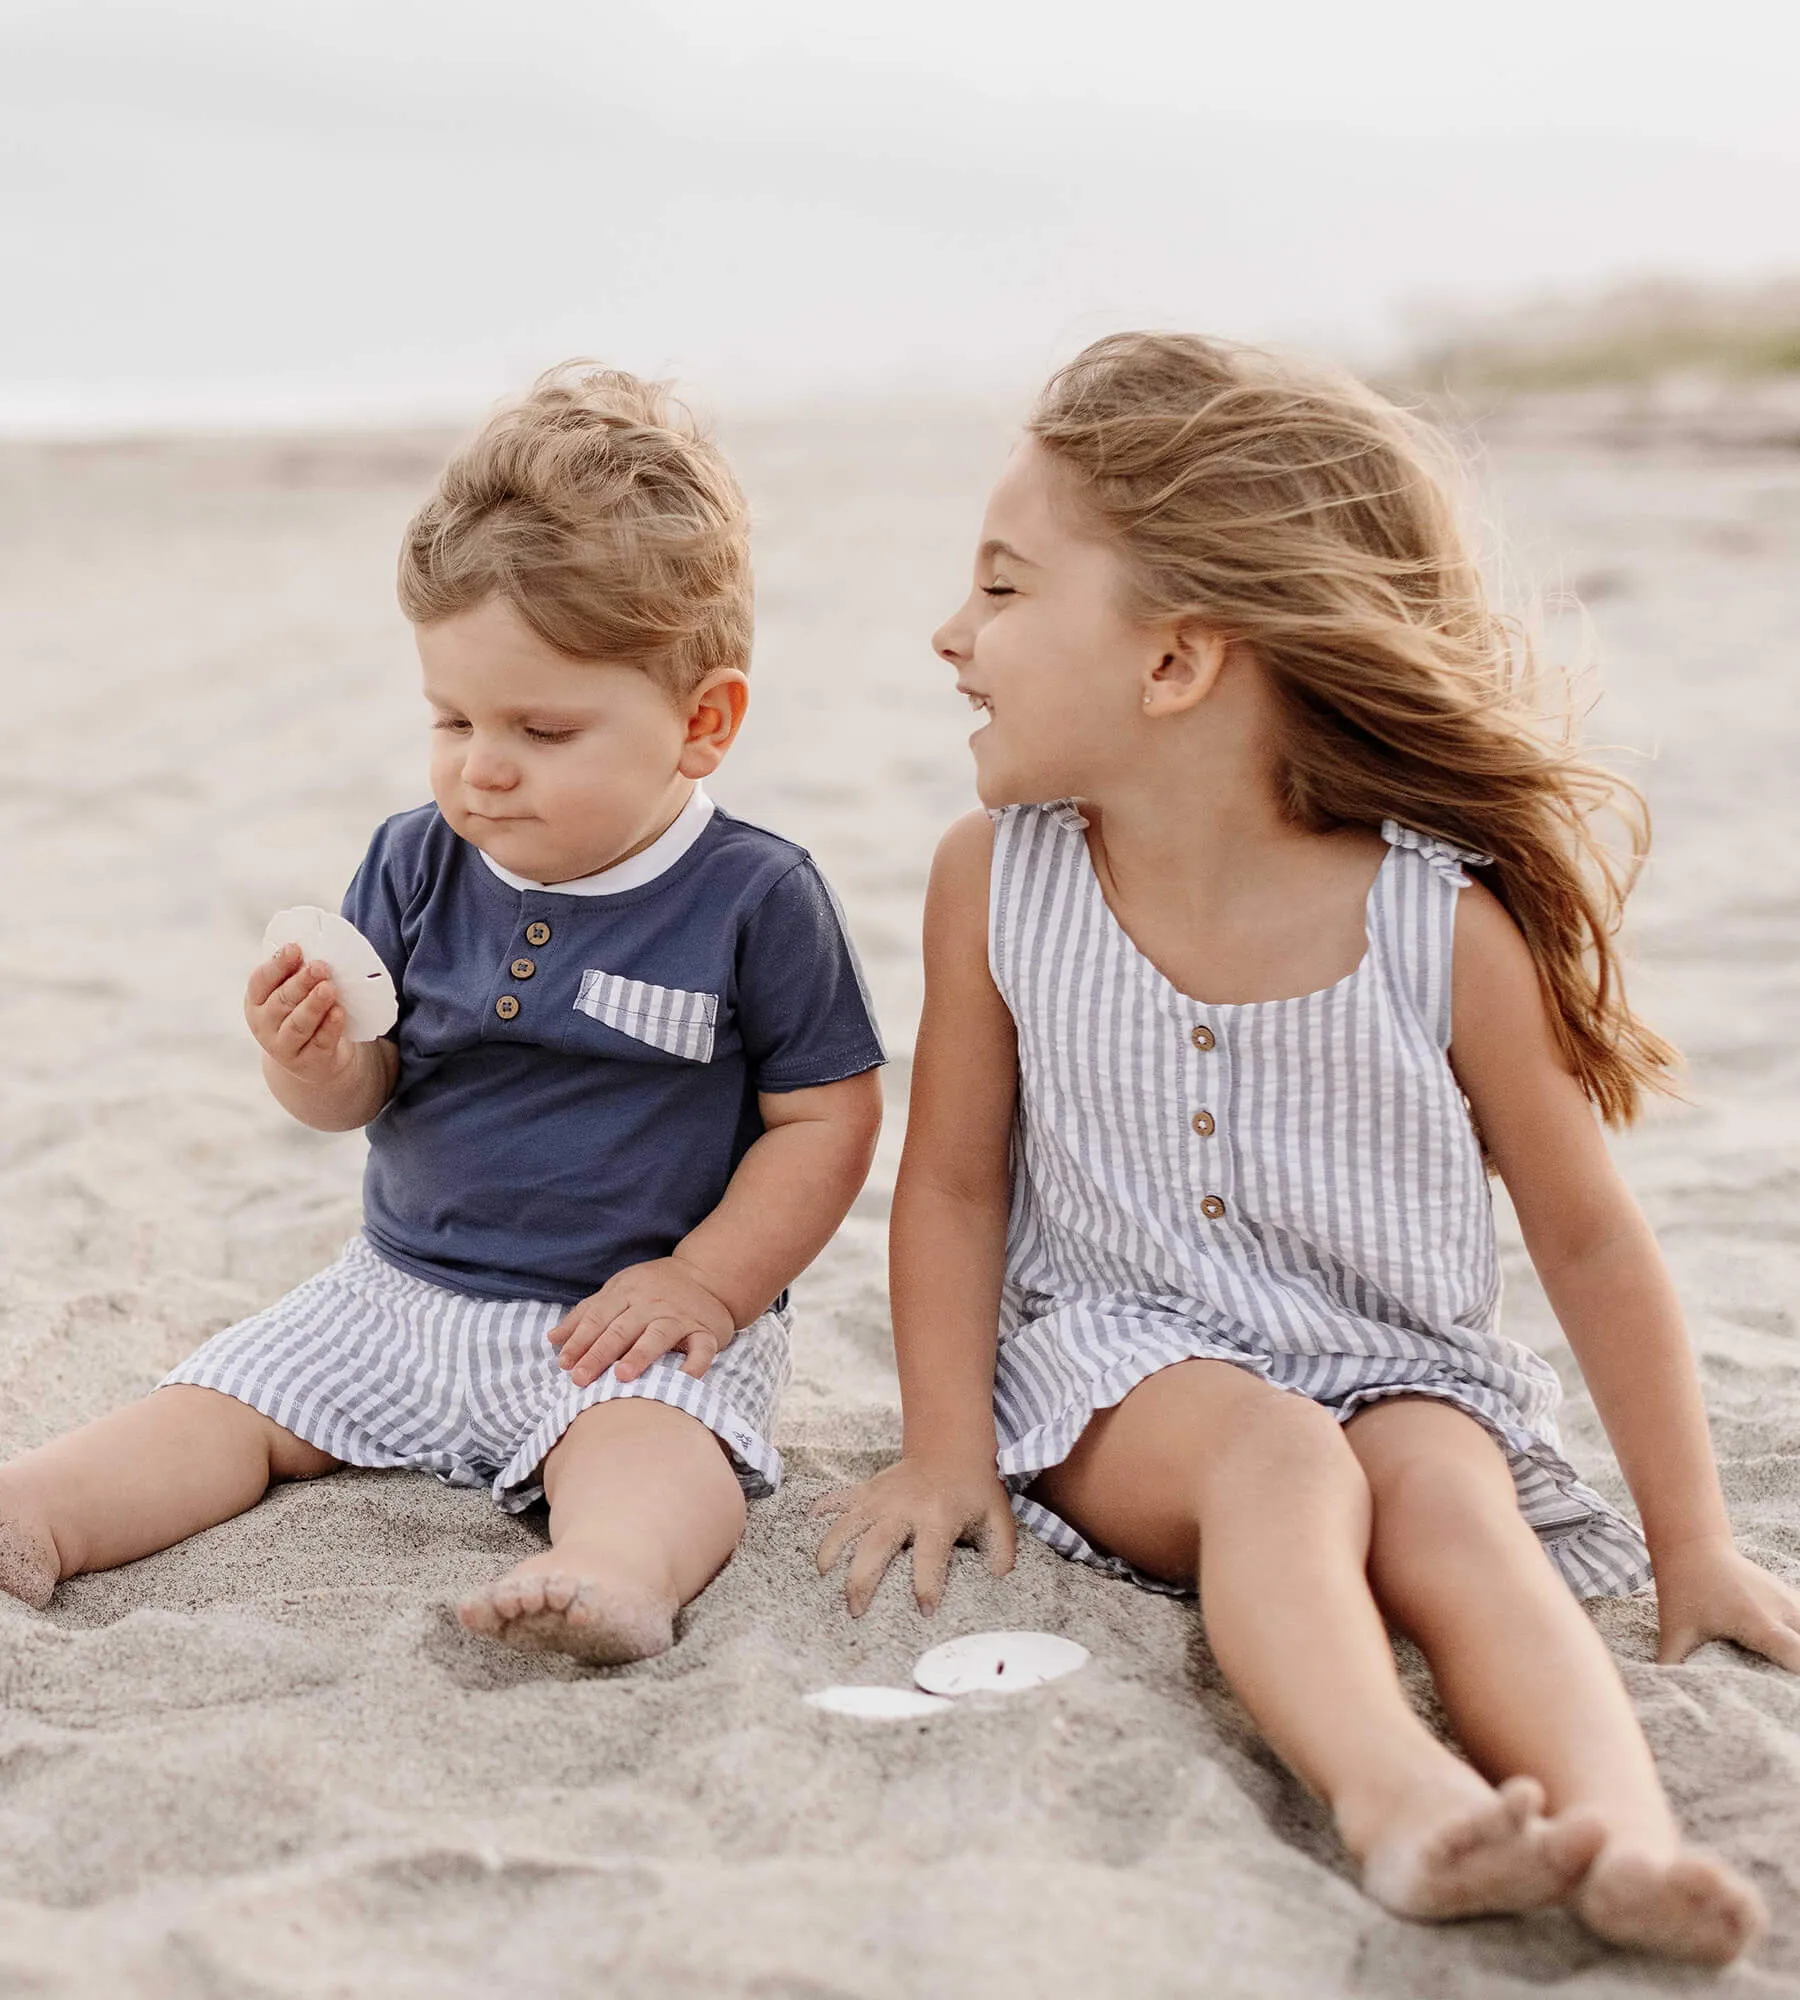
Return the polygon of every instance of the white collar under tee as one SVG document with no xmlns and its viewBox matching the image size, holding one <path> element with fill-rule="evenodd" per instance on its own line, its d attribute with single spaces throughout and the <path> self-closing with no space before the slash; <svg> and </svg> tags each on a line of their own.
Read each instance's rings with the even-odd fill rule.
<svg viewBox="0 0 1800 2000">
<path fill-rule="evenodd" d="M 663 874 L 685 855 L 703 833 L 716 808 L 701 784 L 696 783 L 686 805 L 660 836 L 647 847 L 627 859 L 585 876 L 547 885 L 516 875 L 482 850 L 481 858 L 492 873 L 514 890 L 578 896 L 606 896 L 641 887 Z"/>
</svg>

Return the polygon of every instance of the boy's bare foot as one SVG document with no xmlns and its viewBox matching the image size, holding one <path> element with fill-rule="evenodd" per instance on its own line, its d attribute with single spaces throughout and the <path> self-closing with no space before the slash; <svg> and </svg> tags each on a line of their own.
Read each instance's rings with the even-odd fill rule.
<svg viewBox="0 0 1800 2000">
<path fill-rule="evenodd" d="M 553 1549 L 518 1565 L 461 1602 L 457 1616 L 466 1629 L 522 1650 L 561 1652 L 595 1665 L 616 1665 L 661 1654 L 673 1644 L 677 1599 L 600 1565 L 583 1562 L 577 1552 Z"/>
<path fill-rule="evenodd" d="M 1615 1945 L 1708 1966 L 1726 1966 L 1758 1941 L 1768 1926 L 1767 1911 L 1757 1890 L 1716 1856 L 1688 1848 L 1667 1856 L 1629 1848 L 1617 1840 L 1607 1844 L 1588 1872 L 1571 1904 L 1576 1914 L 1594 1932 Z"/>
<path fill-rule="evenodd" d="M 1426 1806 L 1416 1796 L 1404 1802 L 1363 1848 L 1365 1891 L 1394 1913 L 1415 1919 L 1444 1920 L 1487 1914 L 1513 1914 L 1565 1901 L 1592 1862 L 1605 1837 L 1601 1822 L 1585 1814 L 1545 1819 L 1543 1789 L 1533 1778 L 1515 1777 L 1484 1798 L 1457 1791 L 1440 1793 Z"/>
<path fill-rule="evenodd" d="M 58 1549 L 46 1525 L 25 1512 L 8 1507 L 0 1513 L 0 1589 L 37 1610 L 48 1606 L 62 1574 Z"/>
</svg>

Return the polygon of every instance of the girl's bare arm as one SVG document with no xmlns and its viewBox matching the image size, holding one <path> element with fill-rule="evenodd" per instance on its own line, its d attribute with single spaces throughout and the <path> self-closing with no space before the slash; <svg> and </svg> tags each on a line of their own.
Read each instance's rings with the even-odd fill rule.
<svg viewBox="0 0 1800 2000">
<path fill-rule="evenodd" d="M 1475 885 L 1461 896 L 1455 942 L 1452 1063 L 1517 1212 L 1528 1250 L 1581 1369 L 1640 1512 L 1658 1583 L 1664 1660 L 1678 1659 L 1706 1638 L 1727 1635 L 1800 1671 L 1800 1597 L 1736 1553 L 1716 1469 L 1698 1375 L 1673 1284 L 1652 1232 L 1612 1161 L 1594 1112 L 1556 1044 L 1536 969 L 1519 932 L 1493 895 Z"/>
<path fill-rule="evenodd" d="M 915 1595 L 927 1611 L 940 1601 L 951 1550 L 959 1539 L 974 1538 L 986 1551 L 996 1575 L 1011 1567 L 1014 1544 L 1010 1503 L 996 1473 L 992 1390 L 1010 1188 L 1009 1151 L 1016 1090 L 1016 1045 L 1011 1018 L 987 970 L 987 935 L 991 824 L 978 812 L 957 823 L 940 844 L 928 888 L 924 927 L 925 1003 L 914 1055 L 908 1128 L 893 1206 L 890 1243 L 890 1290 L 904 1417 L 902 1460 L 863 1485 L 820 1503 L 839 1517 L 818 1550 L 822 1572 L 853 1542 L 859 1544 L 846 1581 L 850 1609 L 859 1616 L 895 1555 L 912 1543 Z"/>
</svg>

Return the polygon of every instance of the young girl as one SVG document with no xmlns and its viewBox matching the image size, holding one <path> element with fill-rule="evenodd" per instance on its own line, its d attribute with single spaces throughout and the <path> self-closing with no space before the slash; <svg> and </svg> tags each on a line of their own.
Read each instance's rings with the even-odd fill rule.
<svg viewBox="0 0 1800 2000">
<path fill-rule="evenodd" d="M 1488 604 L 1427 435 L 1359 385 L 1189 337 L 1125 334 L 1096 343 L 1052 381 L 990 500 L 970 597 L 934 641 L 975 708 L 979 813 L 946 835 L 927 894 L 925 1004 L 893 1231 L 893 1313 L 906 1424 L 900 1463 L 828 1502 L 822 1569 L 855 1542 L 846 1589 L 855 1614 L 909 1541 L 919 1603 L 933 1610 L 959 1538 L 1010 1567 L 1014 1514 L 1059 1551 L 1156 1586 L 1197 1587 L 1216 1658 L 1273 1747 L 1330 1807 L 1370 1895 L 1404 1916 L 1440 1918 L 1564 1903 L 1610 1941 L 1717 1965 L 1745 1950 L 1765 1922 L 1755 1890 L 1718 1860 L 1684 1847 L 1618 1674 L 1578 1599 L 1658 1583 L 1664 1662 L 1723 1635 L 1800 1670 L 1800 1597 L 1734 1551 L 1679 1307 L 1647 1226 L 1611 1164 L 1595 1116 L 1626 1124 L 1674 1058 L 1624 1003 L 1613 934 L 1627 877 L 1605 860 L 1589 820 L 1617 788 L 1535 727 L 1508 632 Z M 1633 1491 L 1649 1545 L 1560 1454 L 1551 1368 L 1501 1334 L 1487 1163 L 1500 1172 Z M 1469 1761 L 1438 1740 L 1403 1698 L 1383 1616 L 1423 1648 Z"/>
</svg>

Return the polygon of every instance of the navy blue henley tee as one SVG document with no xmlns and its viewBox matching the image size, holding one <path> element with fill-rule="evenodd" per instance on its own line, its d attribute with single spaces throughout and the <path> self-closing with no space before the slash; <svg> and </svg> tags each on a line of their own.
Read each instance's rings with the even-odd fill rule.
<svg viewBox="0 0 1800 2000">
<path fill-rule="evenodd" d="M 805 849 L 716 808 L 666 869 L 610 894 L 561 893 L 504 875 L 428 805 L 390 818 L 377 832 L 341 908 L 381 955 L 399 992 L 397 1087 L 372 1125 L 364 1192 L 365 1234 L 385 1259 L 433 1283 L 476 1296 L 574 1302 L 627 1266 L 665 1255 L 718 1204 L 739 1161 L 763 1130 L 757 1094 L 818 1086 L 864 1072 L 885 1060 L 862 975 L 835 901 Z"/>
</svg>

